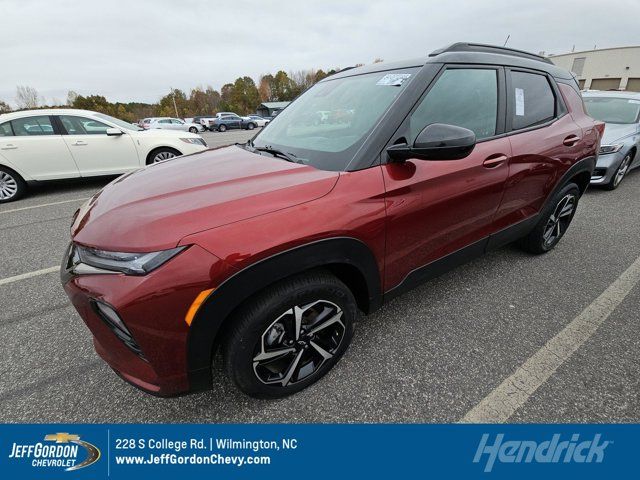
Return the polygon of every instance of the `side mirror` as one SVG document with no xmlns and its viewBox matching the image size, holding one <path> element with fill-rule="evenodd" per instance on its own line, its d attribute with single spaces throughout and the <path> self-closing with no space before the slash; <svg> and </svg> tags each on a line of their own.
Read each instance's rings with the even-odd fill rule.
<svg viewBox="0 0 640 480">
<path fill-rule="evenodd" d="M 392 145 L 387 149 L 387 153 L 393 161 L 403 161 L 413 158 L 428 160 L 452 160 L 465 158 L 471 153 L 475 146 L 476 142 L 476 137 L 474 132 L 468 129 L 452 125 L 435 123 L 426 126 L 418 135 L 411 147 L 405 144 Z"/>
<path fill-rule="evenodd" d="M 106 130 L 106 134 L 109 136 L 119 136 L 124 134 L 125 133 L 118 128 L 109 128 Z"/>
</svg>

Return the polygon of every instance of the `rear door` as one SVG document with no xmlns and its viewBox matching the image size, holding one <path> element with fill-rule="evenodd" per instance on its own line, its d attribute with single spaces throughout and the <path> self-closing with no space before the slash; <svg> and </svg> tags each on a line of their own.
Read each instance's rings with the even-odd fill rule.
<svg viewBox="0 0 640 480">
<path fill-rule="evenodd" d="M 387 227 L 385 290 L 393 288 L 403 281 L 411 272 L 420 274 L 421 267 L 470 245 L 482 252 L 488 235 L 494 231 L 493 220 L 501 199 L 508 172 L 508 162 L 511 152 L 509 140 L 501 135 L 504 129 L 504 70 L 500 67 L 451 66 L 444 69 L 392 138 L 390 143 L 412 143 L 423 128 L 431 123 L 443 123 L 465 127 L 475 132 L 478 143 L 468 157 L 458 160 L 431 160 L 411 159 L 402 163 L 388 163 L 382 167 L 386 191 Z"/>
<path fill-rule="evenodd" d="M 110 136 L 105 133 L 111 126 L 91 118 L 72 115 L 60 115 L 58 118 L 64 134 L 63 138 L 72 154 L 82 176 L 110 175 L 123 173 L 140 167 L 137 150 L 131 136 L 125 132 L 121 135 Z"/>
<path fill-rule="evenodd" d="M 54 123 L 51 116 L 43 115 L 39 116 L 30 116 L 9 121 L 0 125 L 0 155 L 6 159 L 19 173 L 31 179 L 38 180 L 45 180 L 78 177 L 79 172 L 76 164 L 62 137 L 61 132 L 54 127 Z"/>
<path fill-rule="evenodd" d="M 557 86 L 551 77 L 542 72 L 520 69 L 507 69 L 507 118 L 506 127 L 513 154 L 509 162 L 509 177 L 503 200 L 496 216 L 497 224 L 505 227 L 523 220 L 536 214 L 541 208 L 557 182 L 564 173 L 582 154 L 581 140 L 583 135 L 582 130 L 567 113 L 567 109 Z"/>
</svg>

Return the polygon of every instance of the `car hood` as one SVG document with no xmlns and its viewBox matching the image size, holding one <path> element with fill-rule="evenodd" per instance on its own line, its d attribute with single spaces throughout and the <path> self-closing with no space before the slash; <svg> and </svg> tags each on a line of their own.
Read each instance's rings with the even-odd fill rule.
<svg viewBox="0 0 640 480">
<path fill-rule="evenodd" d="M 603 137 L 601 144 L 610 144 L 624 137 L 637 133 L 638 129 L 637 124 L 623 124 L 605 123 L 605 129 Z"/>
<path fill-rule="evenodd" d="M 140 131 L 131 131 L 131 136 L 152 137 L 172 138 L 174 139 L 195 137 L 199 137 L 199 135 L 184 131 L 178 130 L 173 130 L 154 128 L 152 123 L 150 128 L 146 130 Z"/>
<path fill-rule="evenodd" d="M 71 233 L 74 241 L 92 247 L 114 251 L 147 252 L 173 248 L 187 235 L 314 200 L 329 193 L 339 177 L 339 172 L 324 171 L 265 155 L 251 153 L 241 148 L 233 146 L 214 150 L 209 150 L 152 165 L 114 180 L 85 204 L 75 218 Z"/>
</svg>

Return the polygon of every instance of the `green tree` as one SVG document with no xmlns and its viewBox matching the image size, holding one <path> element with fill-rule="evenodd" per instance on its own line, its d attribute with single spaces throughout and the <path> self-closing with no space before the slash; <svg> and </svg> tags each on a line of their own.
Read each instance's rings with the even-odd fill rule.
<svg viewBox="0 0 640 480">
<path fill-rule="evenodd" d="M 160 116 L 175 117 L 176 115 L 181 118 L 187 116 L 188 116 L 188 101 L 185 93 L 179 89 L 172 89 L 171 92 L 160 99 L 158 107 L 158 115 Z M 175 100 L 175 106 L 173 105 Z"/>
</svg>

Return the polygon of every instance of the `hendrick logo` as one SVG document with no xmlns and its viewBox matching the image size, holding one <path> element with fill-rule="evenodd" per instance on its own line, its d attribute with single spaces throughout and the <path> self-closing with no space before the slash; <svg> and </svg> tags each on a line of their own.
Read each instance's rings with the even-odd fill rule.
<svg viewBox="0 0 640 480">
<path fill-rule="evenodd" d="M 9 458 L 14 461 L 28 461 L 32 467 L 41 468 L 62 468 L 66 471 L 75 471 L 93 464 L 98 461 L 101 455 L 100 450 L 92 444 L 81 440 L 79 435 L 65 433 L 47 434 L 43 441 L 55 443 L 13 444 Z M 86 458 L 82 453 L 86 452 Z"/>
<path fill-rule="evenodd" d="M 472 463 L 480 463 L 484 455 L 486 460 L 484 471 L 491 472 L 495 462 L 502 463 L 589 463 L 594 462 L 599 464 L 603 461 L 606 447 L 614 442 L 608 441 L 601 441 L 601 434 L 595 434 L 592 439 L 581 440 L 579 434 L 573 434 L 570 440 L 561 440 L 561 434 L 554 434 L 551 439 L 543 442 L 515 440 L 504 441 L 504 434 L 497 434 L 493 443 L 489 443 L 490 434 L 483 434 Z"/>
</svg>

